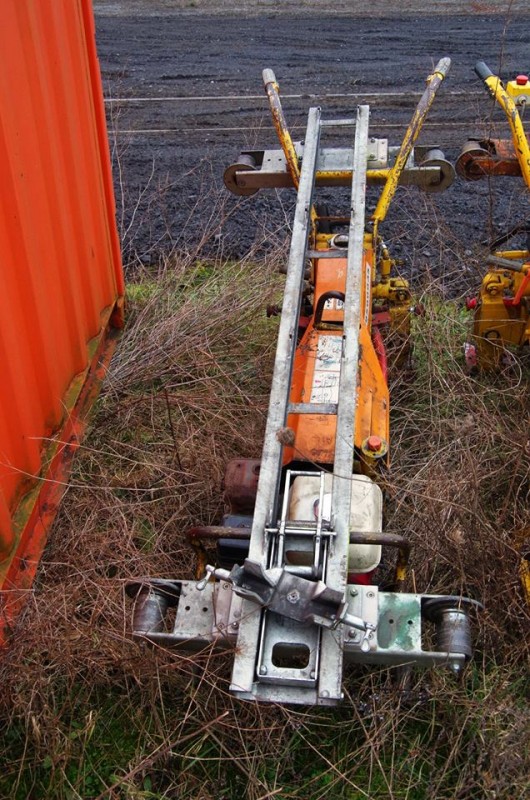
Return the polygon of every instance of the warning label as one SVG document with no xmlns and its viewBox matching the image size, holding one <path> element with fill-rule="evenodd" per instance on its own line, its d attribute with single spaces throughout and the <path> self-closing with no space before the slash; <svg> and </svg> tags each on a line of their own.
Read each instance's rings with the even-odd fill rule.
<svg viewBox="0 0 530 800">
<path fill-rule="evenodd" d="M 340 372 L 340 367 L 342 348 L 342 336 L 327 336 L 323 335 L 319 337 L 314 375 L 310 400 L 311 403 L 338 403 Z"/>
</svg>

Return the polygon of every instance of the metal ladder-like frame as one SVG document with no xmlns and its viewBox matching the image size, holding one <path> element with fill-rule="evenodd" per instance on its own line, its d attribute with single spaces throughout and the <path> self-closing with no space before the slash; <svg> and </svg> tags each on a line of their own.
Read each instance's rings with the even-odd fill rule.
<svg viewBox="0 0 530 800">
<path fill-rule="evenodd" d="M 329 588 L 345 593 L 346 587 L 357 390 L 365 218 L 365 197 L 368 142 L 369 106 L 359 106 L 356 118 L 343 331 L 338 404 L 332 408 L 329 404 L 298 404 L 291 406 L 289 400 L 308 248 L 313 196 L 319 163 L 320 134 L 324 125 L 319 108 L 311 108 L 309 112 L 280 323 L 260 472 L 249 550 L 249 560 L 261 563 L 266 570 L 270 565 L 271 537 L 280 535 L 279 529 L 286 520 L 286 503 L 278 526 L 278 501 L 282 471 L 282 446 L 280 432 L 285 427 L 288 413 L 337 413 L 337 427 L 331 505 L 331 524 L 326 546 L 325 582 Z M 230 690 L 242 698 L 332 704 L 341 699 L 343 652 L 343 626 L 331 630 L 313 626 L 306 630 L 304 643 L 310 655 L 306 670 L 273 670 L 271 659 L 276 640 L 296 637 L 294 625 L 244 599 Z M 281 552 L 282 545 L 276 542 L 276 553 Z M 319 540 L 315 533 L 315 550 Z"/>
<path fill-rule="evenodd" d="M 310 109 L 300 170 L 301 147 L 294 147 L 282 116 L 275 76 L 267 70 L 264 76 L 284 155 L 274 154 L 265 170 L 257 169 L 245 159 L 228 169 L 227 186 L 241 194 L 263 187 L 293 185 L 298 193 L 259 480 L 248 558 L 230 571 L 207 565 L 205 577 L 198 582 L 156 578 L 128 583 L 127 593 L 134 598 L 133 636 L 160 645 L 195 650 L 205 647 L 235 648 L 231 692 L 243 699 L 285 703 L 332 705 L 340 703 L 343 661 L 392 665 L 447 665 L 459 673 L 472 653 L 468 613 L 481 604 L 459 596 L 407 594 L 401 592 L 409 544 L 399 536 L 350 531 L 361 309 L 362 298 L 371 290 L 363 268 L 366 182 L 384 178 L 385 185 L 371 219 L 373 241 L 402 176 L 409 170 L 412 148 L 436 92 L 449 67 L 449 59 L 442 59 L 431 75 L 391 168 L 369 170 L 368 106 L 359 106 L 356 120 L 340 120 L 340 125 L 355 127 L 355 146 L 339 150 L 320 147 L 321 130 L 335 123 L 321 120 L 319 108 Z M 338 403 L 289 403 L 307 259 L 347 258 L 343 333 L 334 335 L 341 344 Z M 336 414 L 337 422 L 330 506 L 324 514 L 324 497 L 329 498 L 329 472 L 283 468 L 283 444 L 289 414 Z M 310 231 L 316 217 L 312 207 L 315 185 L 345 185 L 351 178 L 351 210 L 347 251 L 314 251 L 309 248 Z M 398 592 L 380 591 L 376 585 L 347 587 L 348 552 L 351 539 L 358 543 L 392 544 L 401 548 L 396 573 Z M 305 521 L 290 518 L 292 502 L 319 485 L 319 512 Z M 452 178 L 437 154 L 419 181 L 425 188 L 441 188 Z M 431 636 L 423 637 L 424 624 L 434 626 L 436 646 L 432 649 Z M 295 491 L 296 480 L 304 481 L 301 494 Z M 431 171 L 440 173 L 433 184 Z"/>
</svg>

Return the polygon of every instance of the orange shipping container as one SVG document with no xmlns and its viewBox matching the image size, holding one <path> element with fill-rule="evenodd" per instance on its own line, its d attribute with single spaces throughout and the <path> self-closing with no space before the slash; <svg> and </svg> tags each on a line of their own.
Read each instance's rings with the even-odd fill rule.
<svg viewBox="0 0 530 800">
<path fill-rule="evenodd" d="M 0 620 L 0 637 L 4 636 L 30 585 L 68 474 L 69 463 L 83 433 L 87 411 L 96 395 L 122 321 L 124 286 L 116 224 L 111 171 L 91 0 L 3 0 L 0 33 L 0 263 L 2 286 L 0 293 L 0 584 L 3 604 Z"/>
</svg>

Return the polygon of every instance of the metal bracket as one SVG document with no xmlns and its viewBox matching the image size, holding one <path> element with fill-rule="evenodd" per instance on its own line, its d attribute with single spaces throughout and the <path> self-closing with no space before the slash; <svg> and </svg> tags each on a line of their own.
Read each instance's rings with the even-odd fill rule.
<svg viewBox="0 0 530 800">
<path fill-rule="evenodd" d="M 329 588 L 321 581 L 314 581 L 294 574 L 286 569 L 276 568 L 265 570 L 260 562 L 256 562 L 246 559 L 242 568 L 236 564 L 231 571 L 216 568 L 210 565 L 206 566 L 206 576 L 197 585 L 198 590 L 204 590 L 210 577 L 214 577 L 232 584 L 234 593 L 286 618 L 302 623 L 312 623 L 324 628 L 335 629 L 342 624 L 364 632 L 375 630 L 376 626 L 348 612 L 348 604 L 344 594 Z"/>
<path fill-rule="evenodd" d="M 285 155 L 280 149 L 242 151 L 237 160 L 225 170 L 224 181 L 227 188 L 236 195 L 247 196 L 255 194 L 259 189 L 276 188 L 293 188 L 294 184 Z M 399 185 L 405 186 L 416 185 L 428 192 L 444 191 L 453 181 L 455 175 L 453 166 L 446 160 L 442 151 L 436 147 L 419 146 L 413 150 L 399 179 Z M 353 169 L 353 152 L 351 148 L 329 148 L 319 147 L 317 155 L 315 186 L 351 186 Z M 388 147 L 387 140 L 371 138 L 368 142 L 365 166 L 367 183 L 385 183 L 398 150 L 394 147 Z M 294 144 L 299 163 L 303 163 L 305 147 L 299 142 Z"/>
<path fill-rule="evenodd" d="M 349 585 L 344 597 L 345 616 L 360 619 L 367 626 L 365 631 L 347 625 L 341 647 L 341 658 L 346 663 L 368 663 L 382 665 L 447 666 L 457 673 L 464 667 L 471 654 L 471 639 L 468 616 L 473 609 L 480 610 L 481 604 L 459 597 L 382 592 L 375 586 Z M 201 591 L 193 580 L 180 582 L 155 580 L 151 583 L 137 582 L 128 586 L 128 593 L 135 598 L 133 636 L 157 645 L 195 652 L 211 649 L 224 650 L 240 647 L 239 634 L 244 617 L 244 601 L 230 581 L 208 581 Z M 250 692 L 238 691 L 241 698 L 285 702 L 336 705 L 341 699 L 328 694 L 321 655 L 322 633 L 337 634 L 333 627 L 326 631 L 320 626 L 284 615 L 279 604 L 280 613 L 271 609 L 259 612 L 266 618 L 257 647 L 254 684 Z M 258 607 L 251 601 L 251 616 L 256 623 L 259 619 Z M 283 594 L 283 605 L 289 603 L 285 592 L 277 582 L 279 596 Z M 176 614 L 174 618 L 168 613 L 176 601 Z M 153 614 L 153 599 L 157 596 L 159 601 Z M 146 597 L 152 605 L 146 608 Z M 170 603 L 165 602 L 169 591 Z"/>
</svg>

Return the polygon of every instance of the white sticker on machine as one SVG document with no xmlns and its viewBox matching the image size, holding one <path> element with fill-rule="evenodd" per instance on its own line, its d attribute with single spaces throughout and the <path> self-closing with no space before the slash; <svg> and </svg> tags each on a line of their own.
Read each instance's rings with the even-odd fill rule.
<svg viewBox="0 0 530 800">
<path fill-rule="evenodd" d="M 310 400 L 311 403 L 338 403 L 340 373 L 340 366 L 342 347 L 342 337 L 333 335 L 320 335 L 318 342 L 317 353 Z"/>
<path fill-rule="evenodd" d="M 365 266 L 365 294 L 364 317 L 364 322 L 365 326 L 368 326 L 369 319 L 371 307 L 371 267 L 370 262 L 366 259 Z"/>
<path fill-rule="evenodd" d="M 333 310 L 338 311 L 344 309 L 344 301 L 334 298 L 336 299 L 329 299 L 325 301 L 324 306 L 324 310 Z"/>
</svg>

